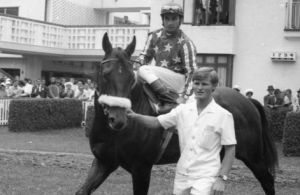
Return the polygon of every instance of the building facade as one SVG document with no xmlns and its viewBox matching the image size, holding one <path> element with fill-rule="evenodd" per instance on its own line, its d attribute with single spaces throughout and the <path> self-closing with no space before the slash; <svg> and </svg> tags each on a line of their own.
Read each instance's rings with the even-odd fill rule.
<svg viewBox="0 0 300 195">
<path fill-rule="evenodd" d="M 93 68 L 103 54 L 101 46 L 102 35 L 108 31 L 114 46 L 124 47 L 130 42 L 133 35 L 137 36 L 137 49 L 134 55 L 138 54 L 143 48 L 148 32 L 161 27 L 160 9 L 163 4 L 170 2 L 170 0 L 134 0 L 130 1 L 120 0 L 113 1 L 109 0 L 96 1 L 92 0 L 83 1 L 75 0 L 30 0 L 38 10 L 33 15 L 32 6 L 28 5 L 29 0 L 0 0 L 0 13 L 10 12 L 15 13 L 16 9 L 6 9 L 10 7 L 19 7 L 19 17 L 26 17 L 32 20 L 10 17 L 0 14 L 0 51 L 5 54 L 0 60 L 0 67 L 6 67 L 19 68 L 20 76 L 36 78 L 47 72 L 86 74 L 90 74 L 94 72 Z M 234 85 L 240 85 L 242 94 L 246 88 L 253 88 L 255 98 L 262 102 L 263 97 L 267 92 L 267 86 L 271 85 L 282 90 L 290 88 L 294 92 L 300 88 L 300 32 L 300 0 L 279 0 L 275 2 L 271 0 L 244 0 L 240 1 L 232 0 L 172 0 L 184 7 L 184 20 L 182 26 L 183 31 L 193 40 L 197 49 L 197 66 L 212 66 L 217 70 L 220 77 L 220 85 L 230 87 Z M 10 56 L 4 56 L 8 54 L 17 54 L 14 58 Z M 118 15 L 126 11 L 127 15 Z M 124 22 L 129 18 L 130 23 Z"/>
<path fill-rule="evenodd" d="M 21 79 L 28 78 L 35 79 L 45 77 L 46 81 L 50 76 L 65 77 L 92 77 L 95 72 L 95 67 L 100 61 L 103 56 L 102 43 L 102 37 L 107 31 L 114 47 L 125 47 L 132 39 L 134 35 L 141 41 L 137 43 L 135 56 L 141 51 L 149 31 L 150 7 L 150 0 L 142 0 L 124 4 L 125 0 L 113 1 L 104 0 L 100 1 L 56 0 L 0 0 L 0 64 L 1 72 L 5 72 L 12 76 L 20 76 Z"/>
<path fill-rule="evenodd" d="M 300 0 L 279 0 L 275 2 L 271 0 L 244 0 L 240 1 L 232 0 L 175 0 L 174 2 L 182 5 L 184 9 L 184 21 L 182 27 L 184 31 L 195 43 L 197 50 L 197 64 L 200 66 L 211 66 L 216 68 L 220 77 L 221 85 L 230 86 L 239 85 L 242 93 L 248 88 L 252 88 L 255 92 L 253 97 L 262 102 L 263 96 L 267 94 L 267 86 L 271 85 L 282 90 L 288 89 L 292 89 L 294 96 L 300 88 Z M 170 1 L 166 0 L 151 0 L 151 30 L 161 27 L 161 19 L 159 14 L 161 6 Z M 210 14 L 205 13 L 208 7 L 210 8 Z M 206 4 L 210 1 L 210 5 Z"/>
</svg>

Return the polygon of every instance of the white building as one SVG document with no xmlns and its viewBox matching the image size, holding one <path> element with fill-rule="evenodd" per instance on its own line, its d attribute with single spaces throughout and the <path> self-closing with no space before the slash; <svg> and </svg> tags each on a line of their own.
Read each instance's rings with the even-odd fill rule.
<svg viewBox="0 0 300 195">
<path fill-rule="evenodd" d="M 0 52 L 0 67 L 2 72 L 6 72 L 14 76 L 19 75 L 21 79 L 28 78 L 36 79 L 44 76 L 47 80 L 50 76 L 67 77 L 82 77 L 90 76 L 95 73 L 95 65 L 100 62 L 103 55 L 102 44 L 102 37 L 105 32 L 109 33 L 113 46 L 118 46 L 125 47 L 132 39 L 135 34 L 140 42 L 137 43 L 135 56 L 141 51 L 149 31 L 150 13 L 150 0 L 135 0 L 128 3 L 124 0 L 113 1 L 109 0 L 94 1 L 90 0 L 81 1 L 77 0 L 0 0 Z"/>
<path fill-rule="evenodd" d="M 207 6 L 204 0 L 173 0 L 184 7 L 184 21 L 182 27 L 184 31 L 195 43 L 197 50 L 197 62 L 199 66 L 211 66 L 216 68 L 221 79 L 221 85 L 231 86 L 236 84 L 241 87 L 242 92 L 248 88 L 254 89 L 254 98 L 262 101 L 268 85 L 284 90 L 288 88 L 292 89 L 293 93 L 300 88 L 300 0 L 210 0 L 211 5 Z M 170 2 L 170 0 L 104 0 L 100 1 L 60 0 L 30 0 L 35 6 L 27 4 L 25 0 L 0 0 L 0 7 L 14 6 L 12 2 L 19 8 L 19 16 L 34 19 L 33 21 L 0 15 L 0 50 L 4 53 L 21 54 L 23 58 L 0 58 L 0 67 L 19 67 L 23 76 L 34 78 L 39 77 L 42 72 L 66 72 L 70 71 L 89 74 L 93 72 L 93 64 L 100 59 L 102 54 L 101 41 L 103 33 L 108 31 L 115 46 L 124 46 L 130 41 L 133 34 L 137 35 L 138 42 L 136 56 L 143 47 L 148 30 L 153 30 L 161 27 L 160 9 L 163 4 Z M 106 26 L 115 23 L 122 22 L 122 17 L 117 14 L 130 11 L 135 13 L 135 21 L 140 25 Z M 211 7 L 211 15 L 207 16 L 204 11 L 206 7 Z M 44 22 L 40 23 L 35 20 L 43 20 L 51 23 Z M 39 3 L 38 9 L 31 10 Z M 150 26 L 143 25 L 150 21 Z M 219 2 L 221 7 L 216 8 Z"/>
<path fill-rule="evenodd" d="M 218 25 L 216 17 L 206 25 L 205 20 L 201 22 L 197 21 L 197 7 L 199 7 L 199 2 L 206 2 L 199 0 L 175 0 L 174 2 L 183 5 L 184 11 L 184 22 L 182 28 L 187 35 L 193 40 L 197 48 L 197 55 L 198 65 L 214 66 L 217 69 L 221 78 L 221 84 L 229 86 L 238 85 L 241 87 L 241 92 L 248 88 L 254 89 L 254 98 L 263 101 L 263 96 L 267 94 L 267 86 L 272 85 L 276 88 L 283 90 L 288 88 L 292 89 L 294 96 L 300 87 L 300 0 L 262 0 L 218 0 L 211 0 L 211 2 L 219 2 L 223 3 L 223 12 L 220 13 L 220 20 Z M 151 30 L 160 27 L 161 21 L 159 14 L 160 6 L 170 1 L 168 0 L 151 0 Z"/>
</svg>

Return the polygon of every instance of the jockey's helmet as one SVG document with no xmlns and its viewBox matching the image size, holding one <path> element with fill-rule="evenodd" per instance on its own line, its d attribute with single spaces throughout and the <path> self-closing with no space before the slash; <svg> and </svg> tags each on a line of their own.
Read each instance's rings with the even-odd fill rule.
<svg viewBox="0 0 300 195">
<path fill-rule="evenodd" d="M 161 14 L 159 15 L 163 16 L 165 14 L 177 14 L 181 17 L 183 17 L 183 11 L 182 7 L 178 4 L 171 2 L 172 3 L 168 3 L 162 6 L 161 10 Z"/>
</svg>

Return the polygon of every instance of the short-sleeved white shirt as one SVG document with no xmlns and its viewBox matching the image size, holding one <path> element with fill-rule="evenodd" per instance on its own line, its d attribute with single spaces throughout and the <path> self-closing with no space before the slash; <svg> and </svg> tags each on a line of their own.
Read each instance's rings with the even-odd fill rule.
<svg viewBox="0 0 300 195">
<path fill-rule="evenodd" d="M 236 144 L 234 125 L 233 117 L 231 113 L 226 110 L 219 105 L 213 99 L 199 115 L 198 114 L 196 100 L 186 104 L 182 104 L 175 108 L 170 112 L 166 114 L 158 116 L 158 119 L 161 125 L 166 129 L 171 127 L 175 127 L 178 129 L 180 149 L 181 151 L 181 156 L 177 164 L 177 173 L 194 178 L 217 176 L 218 173 L 221 166 L 220 157 L 220 152 L 223 145 L 231 145 Z"/>
</svg>

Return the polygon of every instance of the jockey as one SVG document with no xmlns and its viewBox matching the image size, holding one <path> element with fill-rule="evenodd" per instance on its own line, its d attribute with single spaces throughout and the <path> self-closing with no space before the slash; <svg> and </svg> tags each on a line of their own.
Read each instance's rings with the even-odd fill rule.
<svg viewBox="0 0 300 195">
<path fill-rule="evenodd" d="M 186 93 L 188 87 L 191 80 L 191 76 L 196 66 L 195 57 L 196 59 L 196 50 L 192 41 L 184 34 L 180 28 L 183 18 L 183 10 L 180 5 L 173 3 L 169 3 L 161 7 L 161 14 L 163 28 L 157 30 L 150 33 L 143 51 L 137 59 L 137 61 L 144 66 L 139 67 L 137 73 L 140 78 L 151 86 L 151 88 L 159 100 L 159 106 L 158 113 L 162 114 L 167 112 L 177 105 L 177 100 L 179 93 L 183 98 Z M 155 66 L 151 65 L 153 58 L 155 61 Z"/>
</svg>

